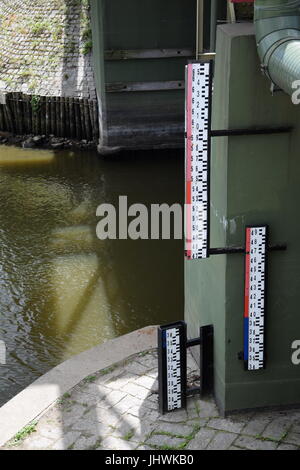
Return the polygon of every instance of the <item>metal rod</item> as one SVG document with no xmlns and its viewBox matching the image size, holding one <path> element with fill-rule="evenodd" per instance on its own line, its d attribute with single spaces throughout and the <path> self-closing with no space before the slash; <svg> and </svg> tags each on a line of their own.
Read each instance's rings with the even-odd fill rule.
<svg viewBox="0 0 300 470">
<path fill-rule="evenodd" d="M 182 80 L 175 81 L 160 81 L 152 82 L 148 81 L 144 82 L 115 82 L 106 84 L 106 92 L 110 93 L 131 92 L 155 91 L 166 90 L 183 90 L 185 87 L 185 82 Z"/>
<path fill-rule="evenodd" d="M 195 50 L 187 48 L 162 48 L 160 49 L 155 49 L 119 50 L 105 50 L 105 60 L 114 61 L 123 60 L 152 59 L 156 59 L 188 57 L 195 57 Z"/>
<path fill-rule="evenodd" d="M 236 19 L 235 8 L 234 4 L 230 1 L 232 0 L 228 0 L 227 2 L 228 8 L 228 12 L 227 17 L 228 15 L 228 21 L 231 23 L 236 23 Z"/>
<path fill-rule="evenodd" d="M 197 34 L 196 43 L 196 60 L 198 60 L 201 53 L 203 53 L 203 43 L 204 17 L 204 0 L 197 0 L 197 27 L 196 36 Z"/>
<path fill-rule="evenodd" d="M 206 61 L 215 60 L 216 54 L 215 52 L 204 52 L 206 53 L 202 53 L 198 54 L 198 60 L 201 61 Z"/>
<path fill-rule="evenodd" d="M 211 130 L 210 133 L 211 137 L 235 136 L 252 135 L 259 135 L 274 134 L 287 133 L 291 131 L 293 127 L 289 126 L 281 126 L 283 127 L 265 128 L 251 128 L 239 129 L 217 130 Z"/>
<path fill-rule="evenodd" d="M 193 396 L 199 394 L 201 394 L 201 388 L 199 387 L 193 387 L 189 389 L 187 389 L 186 394 L 186 396 Z"/>
<path fill-rule="evenodd" d="M 201 344 L 201 340 L 199 336 L 198 338 L 194 338 L 194 339 L 187 340 L 186 346 L 187 348 L 199 345 Z"/>
<path fill-rule="evenodd" d="M 210 28 L 210 51 L 214 52 L 216 47 L 216 38 L 217 18 L 217 0 L 211 0 L 211 9 Z"/>
<path fill-rule="evenodd" d="M 230 246 L 232 247 L 218 248 L 212 248 L 208 251 L 210 255 L 231 254 L 235 254 L 240 253 L 244 254 L 247 252 L 246 251 L 245 247 L 238 247 Z M 268 251 L 284 251 L 288 248 L 286 244 L 277 244 L 275 245 L 271 245 L 268 247 Z"/>
</svg>

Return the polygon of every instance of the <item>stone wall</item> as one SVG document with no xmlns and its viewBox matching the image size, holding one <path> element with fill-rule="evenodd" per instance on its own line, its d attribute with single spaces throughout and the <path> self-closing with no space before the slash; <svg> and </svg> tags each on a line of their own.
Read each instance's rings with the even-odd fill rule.
<svg viewBox="0 0 300 470">
<path fill-rule="evenodd" d="M 32 95 L 81 98 L 95 100 L 96 96 L 91 54 L 92 45 L 89 12 L 89 0 L 0 0 L 0 92 L 20 92 Z"/>
</svg>

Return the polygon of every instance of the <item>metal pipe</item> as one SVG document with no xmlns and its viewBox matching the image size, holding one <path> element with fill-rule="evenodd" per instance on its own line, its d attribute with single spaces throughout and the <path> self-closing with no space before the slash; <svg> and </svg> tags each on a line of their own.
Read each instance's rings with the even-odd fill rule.
<svg viewBox="0 0 300 470">
<path fill-rule="evenodd" d="M 294 91 L 293 83 L 300 78 L 300 0 L 255 0 L 255 11 L 254 17 L 258 52 L 261 60 L 262 68 L 275 86 L 281 89 L 291 96 Z"/>
<path fill-rule="evenodd" d="M 215 51 L 216 43 L 216 38 L 217 18 L 217 9 L 218 11 L 217 4 L 217 0 L 211 0 L 211 9 L 210 28 L 210 51 L 214 52 Z"/>
<path fill-rule="evenodd" d="M 204 23 L 204 0 L 197 0 L 197 25 L 196 36 L 197 34 L 196 41 L 196 60 L 199 60 L 200 56 L 203 52 L 203 43 Z"/>
</svg>

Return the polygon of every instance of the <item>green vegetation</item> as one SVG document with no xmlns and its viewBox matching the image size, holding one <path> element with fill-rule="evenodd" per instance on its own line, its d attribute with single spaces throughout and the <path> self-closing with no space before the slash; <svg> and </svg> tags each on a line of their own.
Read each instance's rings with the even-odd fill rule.
<svg viewBox="0 0 300 470">
<path fill-rule="evenodd" d="M 33 74 L 32 70 L 26 69 L 28 70 L 23 70 L 20 74 L 20 78 L 25 79 L 26 79 L 32 76 L 32 72 Z"/>
<path fill-rule="evenodd" d="M 45 32 L 45 31 L 51 27 L 51 24 L 46 20 L 42 21 L 38 21 L 31 25 L 30 32 L 35 36 L 39 36 Z"/>
<path fill-rule="evenodd" d="M 132 438 L 134 434 L 134 430 L 129 431 L 125 436 L 123 436 L 124 441 L 125 440 L 128 441 Z"/>
<path fill-rule="evenodd" d="M 22 429 L 14 436 L 13 441 L 13 445 L 22 441 L 28 436 L 34 432 L 36 432 L 36 429 L 37 423 L 35 422 L 29 424 Z"/>
<path fill-rule="evenodd" d="M 105 369 L 101 370 L 99 373 L 100 377 L 101 376 L 111 373 L 109 372 L 113 372 L 118 366 L 118 364 L 114 365 Z"/>
<path fill-rule="evenodd" d="M 64 404 L 69 404 L 72 402 L 69 399 L 71 398 L 71 394 L 68 392 L 64 393 L 57 401 L 57 404 L 61 405 Z"/>
<path fill-rule="evenodd" d="M 53 40 L 57 41 L 62 38 L 64 29 L 62 24 L 60 23 L 59 23 L 55 25 L 54 28 L 52 35 Z"/>
<path fill-rule="evenodd" d="M 92 41 L 90 40 L 86 42 L 85 42 L 82 48 L 82 52 L 85 56 L 86 55 L 92 51 Z"/>
<path fill-rule="evenodd" d="M 195 436 L 200 429 L 201 428 L 199 425 L 195 425 L 193 428 L 192 432 L 188 435 L 174 434 L 169 432 L 161 431 L 158 430 L 151 433 L 147 436 L 149 437 L 157 435 L 168 436 L 170 437 L 184 439 L 184 442 L 183 442 L 177 446 L 171 446 L 167 445 L 159 446 L 150 445 L 153 447 L 158 450 L 182 450 L 186 448 L 189 443 Z M 148 445 L 145 441 L 144 444 Z"/>
<path fill-rule="evenodd" d="M 90 7 L 90 1 L 88 0 L 82 0 L 82 6 L 88 10 Z"/>
<path fill-rule="evenodd" d="M 99 447 L 101 443 L 101 439 L 98 439 L 95 443 L 95 444 L 91 446 L 86 450 L 95 450 Z"/>
<path fill-rule="evenodd" d="M 39 111 L 40 107 L 40 97 L 38 96 L 33 95 L 30 102 L 33 112 L 36 113 Z"/>
<path fill-rule="evenodd" d="M 97 377 L 93 375 L 86 377 L 84 380 L 85 383 L 93 383 L 96 379 Z"/>
<path fill-rule="evenodd" d="M 83 42 L 82 53 L 85 55 L 91 52 L 93 44 L 92 43 L 92 32 L 91 28 L 89 11 L 90 7 L 89 0 L 82 0 L 82 5 L 83 9 L 82 9 L 80 17 L 81 27 L 81 39 Z"/>
</svg>

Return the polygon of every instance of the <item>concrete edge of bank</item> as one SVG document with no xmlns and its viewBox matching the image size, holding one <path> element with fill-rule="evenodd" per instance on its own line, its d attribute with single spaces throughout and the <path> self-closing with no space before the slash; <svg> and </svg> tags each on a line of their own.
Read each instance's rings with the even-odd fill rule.
<svg viewBox="0 0 300 470">
<path fill-rule="evenodd" d="M 148 326 L 125 335 L 108 341 L 83 352 L 58 365 L 42 376 L 0 408 L 0 448 L 8 441 L 21 429 L 39 416 L 46 410 L 60 397 L 89 375 L 106 368 L 135 354 L 157 347 L 157 326 Z"/>
</svg>

